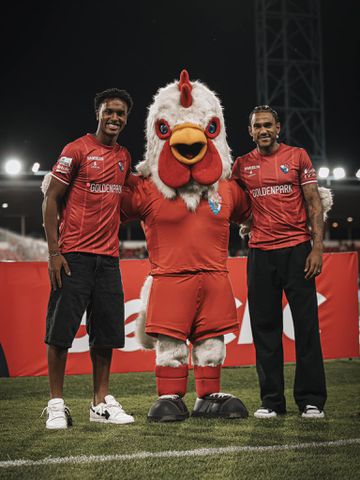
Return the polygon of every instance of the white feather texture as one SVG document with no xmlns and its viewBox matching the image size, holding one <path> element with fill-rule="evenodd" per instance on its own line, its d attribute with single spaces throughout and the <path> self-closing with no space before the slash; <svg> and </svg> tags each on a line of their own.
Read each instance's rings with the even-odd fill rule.
<svg viewBox="0 0 360 480">
<path fill-rule="evenodd" d="M 223 169 L 221 178 L 230 178 L 232 160 L 230 148 L 227 142 L 222 106 L 216 95 L 209 88 L 199 81 L 191 82 L 192 88 L 192 105 L 187 108 L 182 107 L 180 101 L 180 93 L 177 80 L 158 90 L 148 111 L 146 130 L 146 137 L 147 141 L 144 161 L 140 162 L 137 167 L 137 171 L 145 177 L 150 177 L 165 198 L 174 198 L 179 193 L 190 210 L 195 210 L 203 193 L 210 188 L 191 183 L 177 191 L 164 184 L 158 175 L 158 164 L 160 155 L 166 141 L 157 136 L 155 127 L 157 120 L 162 119 L 167 121 L 171 129 L 184 123 L 192 123 L 199 126 L 205 130 L 210 120 L 214 117 L 220 118 L 220 134 L 212 140 L 220 156 Z M 217 191 L 217 182 L 210 189 Z"/>
<path fill-rule="evenodd" d="M 135 335 L 138 342 L 144 349 L 154 349 L 157 339 L 145 333 L 146 313 L 152 284 L 153 280 L 153 277 L 149 275 L 146 279 L 142 287 L 140 294 L 140 298 L 141 302 L 140 311 L 136 319 L 136 330 Z"/>
<path fill-rule="evenodd" d="M 318 189 L 323 209 L 324 221 L 327 219 L 328 213 L 332 207 L 333 205 L 333 194 L 331 190 L 325 187 L 319 187 Z"/>
<path fill-rule="evenodd" d="M 226 354 L 226 350 L 224 342 L 224 336 L 215 337 L 206 339 L 197 343 L 193 347 L 192 354 L 193 364 L 196 365 L 205 367 L 206 366 L 215 367 L 219 365 L 223 364 Z"/>
</svg>

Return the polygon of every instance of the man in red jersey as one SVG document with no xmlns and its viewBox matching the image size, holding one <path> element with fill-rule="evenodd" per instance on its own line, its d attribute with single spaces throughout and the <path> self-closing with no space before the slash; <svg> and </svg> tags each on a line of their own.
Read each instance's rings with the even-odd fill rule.
<svg viewBox="0 0 360 480">
<path fill-rule="evenodd" d="M 250 232 L 248 264 L 248 293 L 250 317 L 256 353 L 256 362 L 260 386 L 261 406 L 254 414 L 256 418 L 269 418 L 286 413 L 286 402 L 284 393 L 282 330 L 282 296 L 284 290 L 290 306 L 295 329 L 296 355 L 296 370 L 294 388 L 294 398 L 304 418 L 324 418 L 323 408 L 327 397 L 324 370 L 319 331 L 315 277 L 321 273 L 323 245 L 323 212 L 317 184 L 316 174 L 309 157 L 304 149 L 289 146 L 278 142 L 280 125 L 277 113 L 267 105 L 255 107 L 249 117 L 249 133 L 256 145 L 253 151 L 237 159 L 233 167 L 233 176 L 247 191 L 250 198 L 253 218 Z M 307 217 L 311 226 L 311 233 L 307 226 Z"/>
<path fill-rule="evenodd" d="M 133 103 L 129 93 L 115 88 L 98 93 L 95 98 L 95 109 L 98 126 L 95 134 L 87 134 L 66 145 L 52 170 L 50 183 L 44 195 L 43 208 L 43 219 L 49 250 L 49 272 L 52 289 L 49 300 L 46 324 L 46 337 L 50 391 L 50 400 L 46 409 L 48 416 L 45 426 L 50 429 L 65 429 L 72 423 L 63 399 L 63 384 L 68 349 L 71 345 L 81 322 L 83 314 L 87 310 L 87 330 L 89 335 L 90 351 L 93 367 L 93 384 L 94 390 L 93 403 L 90 408 L 90 421 L 120 424 L 132 423 L 134 418 L 124 412 L 121 406 L 109 392 L 109 375 L 113 348 L 124 347 L 124 301 L 119 265 L 119 246 L 118 235 L 120 220 L 120 194 L 130 170 L 131 157 L 128 151 L 117 143 L 118 136 L 125 126 Z"/>
</svg>

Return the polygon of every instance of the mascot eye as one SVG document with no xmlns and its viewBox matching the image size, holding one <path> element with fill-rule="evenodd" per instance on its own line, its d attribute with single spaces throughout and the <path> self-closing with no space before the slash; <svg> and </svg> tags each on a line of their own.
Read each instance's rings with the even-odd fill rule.
<svg viewBox="0 0 360 480">
<path fill-rule="evenodd" d="M 169 125 L 167 121 L 165 120 L 161 119 L 157 121 L 155 127 L 157 136 L 162 139 L 168 138 L 171 134 L 171 130 Z"/>
<path fill-rule="evenodd" d="M 206 135 L 211 138 L 214 138 L 219 134 L 220 130 L 220 123 L 219 119 L 215 117 L 210 120 L 206 129 Z"/>
<path fill-rule="evenodd" d="M 162 134 L 164 135 L 168 133 L 168 128 L 166 124 L 162 123 L 161 123 L 159 127 L 159 129 L 161 133 Z"/>
<path fill-rule="evenodd" d="M 216 130 L 216 124 L 213 122 L 211 122 L 208 128 L 208 130 L 210 134 L 214 134 Z"/>
</svg>

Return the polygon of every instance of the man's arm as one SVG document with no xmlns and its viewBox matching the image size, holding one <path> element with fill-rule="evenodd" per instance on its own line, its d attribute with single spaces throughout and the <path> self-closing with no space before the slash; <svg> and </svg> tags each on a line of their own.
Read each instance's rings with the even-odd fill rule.
<svg viewBox="0 0 360 480">
<path fill-rule="evenodd" d="M 63 267 L 67 275 L 71 275 L 70 269 L 64 257 L 60 254 L 58 244 L 58 224 L 59 206 L 68 186 L 52 177 L 44 194 L 44 198 L 42 206 L 43 222 L 49 250 L 49 258 L 48 265 L 49 275 L 52 287 L 55 290 L 62 287 L 61 276 L 61 268 Z"/>
<path fill-rule="evenodd" d="M 311 227 L 312 241 L 312 249 L 306 260 L 305 267 L 305 278 L 309 279 L 321 273 L 322 267 L 323 239 L 324 224 L 323 215 L 323 209 L 317 185 L 316 183 L 309 183 L 301 186 L 304 196 L 308 214 L 308 218 Z"/>
</svg>

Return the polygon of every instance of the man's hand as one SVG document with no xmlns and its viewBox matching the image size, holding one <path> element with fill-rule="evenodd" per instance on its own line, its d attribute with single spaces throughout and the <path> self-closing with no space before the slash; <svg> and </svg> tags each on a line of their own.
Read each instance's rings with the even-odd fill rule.
<svg viewBox="0 0 360 480">
<path fill-rule="evenodd" d="M 61 273 L 61 269 L 64 268 L 66 274 L 70 276 L 71 272 L 67 262 L 63 255 L 60 254 L 55 256 L 49 256 L 48 267 L 49 275 L 51 284 L 54 291 L 58 288 L 62 288 Z"/>
<path fill-rule="evenodd" d="M 322 270 L 322 250 L 318 248 L 313 247 L 311 251 L 306 260 L 304 272 L 305 272 L 305 279 L 310 279 L 320 274 Z"/>
</svg>

